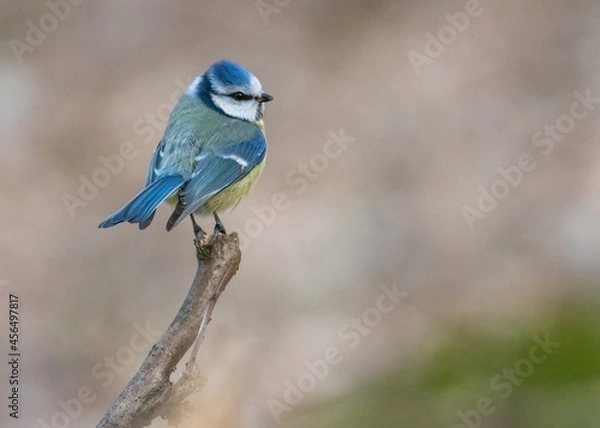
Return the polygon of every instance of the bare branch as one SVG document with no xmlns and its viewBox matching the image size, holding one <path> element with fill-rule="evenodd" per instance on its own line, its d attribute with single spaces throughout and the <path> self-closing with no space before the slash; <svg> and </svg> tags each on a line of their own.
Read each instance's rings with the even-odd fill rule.
<svg viewBox="0 0 600 428">
<path fill-rule="evenodd" d="M 155 417 L 173 418 L 181 404 L 189 395 L 199 390 L 202 384 L 195 362 L 200 343 L 203 339 L 215 305 L 220 295 L 239 268 L 241 256 L 237 234 L 230 235 L 216 234 L 212 241 L 207 235 L 198 236 L 195 241 L 198 263 L 197 274 L 182 306 L 164 335 L 152 348 L 137 373 L 122 392 L 97 426 L 97 428 L 141 428 L 150 424 Z M 174 384 L 169 378 L 177 365 L 195 341 L 192 354 L 182 375 Z"/>
</svg>

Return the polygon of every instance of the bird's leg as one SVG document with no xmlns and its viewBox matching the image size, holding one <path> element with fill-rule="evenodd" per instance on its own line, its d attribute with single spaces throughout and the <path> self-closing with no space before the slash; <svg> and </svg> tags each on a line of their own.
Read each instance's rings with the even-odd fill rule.
<svg viewBox="0 0 600 428">
<path fill-rule="evenodd" d="M 217 233 L 227 234 L 227 233 L 224 226 L 222 222 L 218 216 L 216 212 L 213 213 L 216 224 L 215 225 L 213 237 Z"/>
<path fill-rule="evenodd" d="M 196 237 L 200 237 L 206 234 L 202 228 L 198 225 L 194 217 L 193 212 L 190 216 L 193 226 L 194 233 Z"/>
</svg>

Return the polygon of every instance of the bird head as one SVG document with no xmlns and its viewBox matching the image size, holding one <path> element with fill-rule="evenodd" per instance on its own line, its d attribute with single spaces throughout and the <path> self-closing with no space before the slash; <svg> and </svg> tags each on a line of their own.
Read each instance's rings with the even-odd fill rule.
<svg viewBox="0 0 600 428">
<path fill-rule="evenodd" d="M 234 62 L 222 60 L 214 64 L 194 81 L 188 90 L 188 94 L 198 97 L 209 106 L 226 115 L 247 121 L 254 122 L 262 119 L 264 112 L 264 103 L 271 101 L 273 97 L 262 91 L 261 83 L 253 74 Z"/>
</svg>

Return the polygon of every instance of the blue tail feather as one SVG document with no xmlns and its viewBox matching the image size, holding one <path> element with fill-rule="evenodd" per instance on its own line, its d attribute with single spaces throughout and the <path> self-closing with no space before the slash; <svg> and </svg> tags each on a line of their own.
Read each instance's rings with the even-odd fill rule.
<svg viewBox="0 0 600 428">
<path fill-rule="evenodd" d="M 166 198 L 183 185 L 184 179 L 178 175 L 173 176 L 166 176 L 158 178 L 139 193 L 122 208 L 109 217 L 98 226 L 100 228 L 108 228 L 123 222 L 136 223 L 140 223 L 140 229 L 146 228 L 152 220 L 155 211 L 159 204 L 163 202 Z"/>
</svg>

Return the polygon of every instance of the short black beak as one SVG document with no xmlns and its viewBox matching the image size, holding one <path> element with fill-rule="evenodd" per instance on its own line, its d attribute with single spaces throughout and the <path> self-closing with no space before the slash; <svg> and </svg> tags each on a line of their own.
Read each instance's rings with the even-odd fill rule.
<svg viewBox="0 0 600 428">
<path fill-rule="evenodd" d="M 258 97 L 259 102 L 269 102 L 273 100 L 274 98 L 270 95 L 266 93 L 263 92 L 259 98 Z"/>
</svg>

